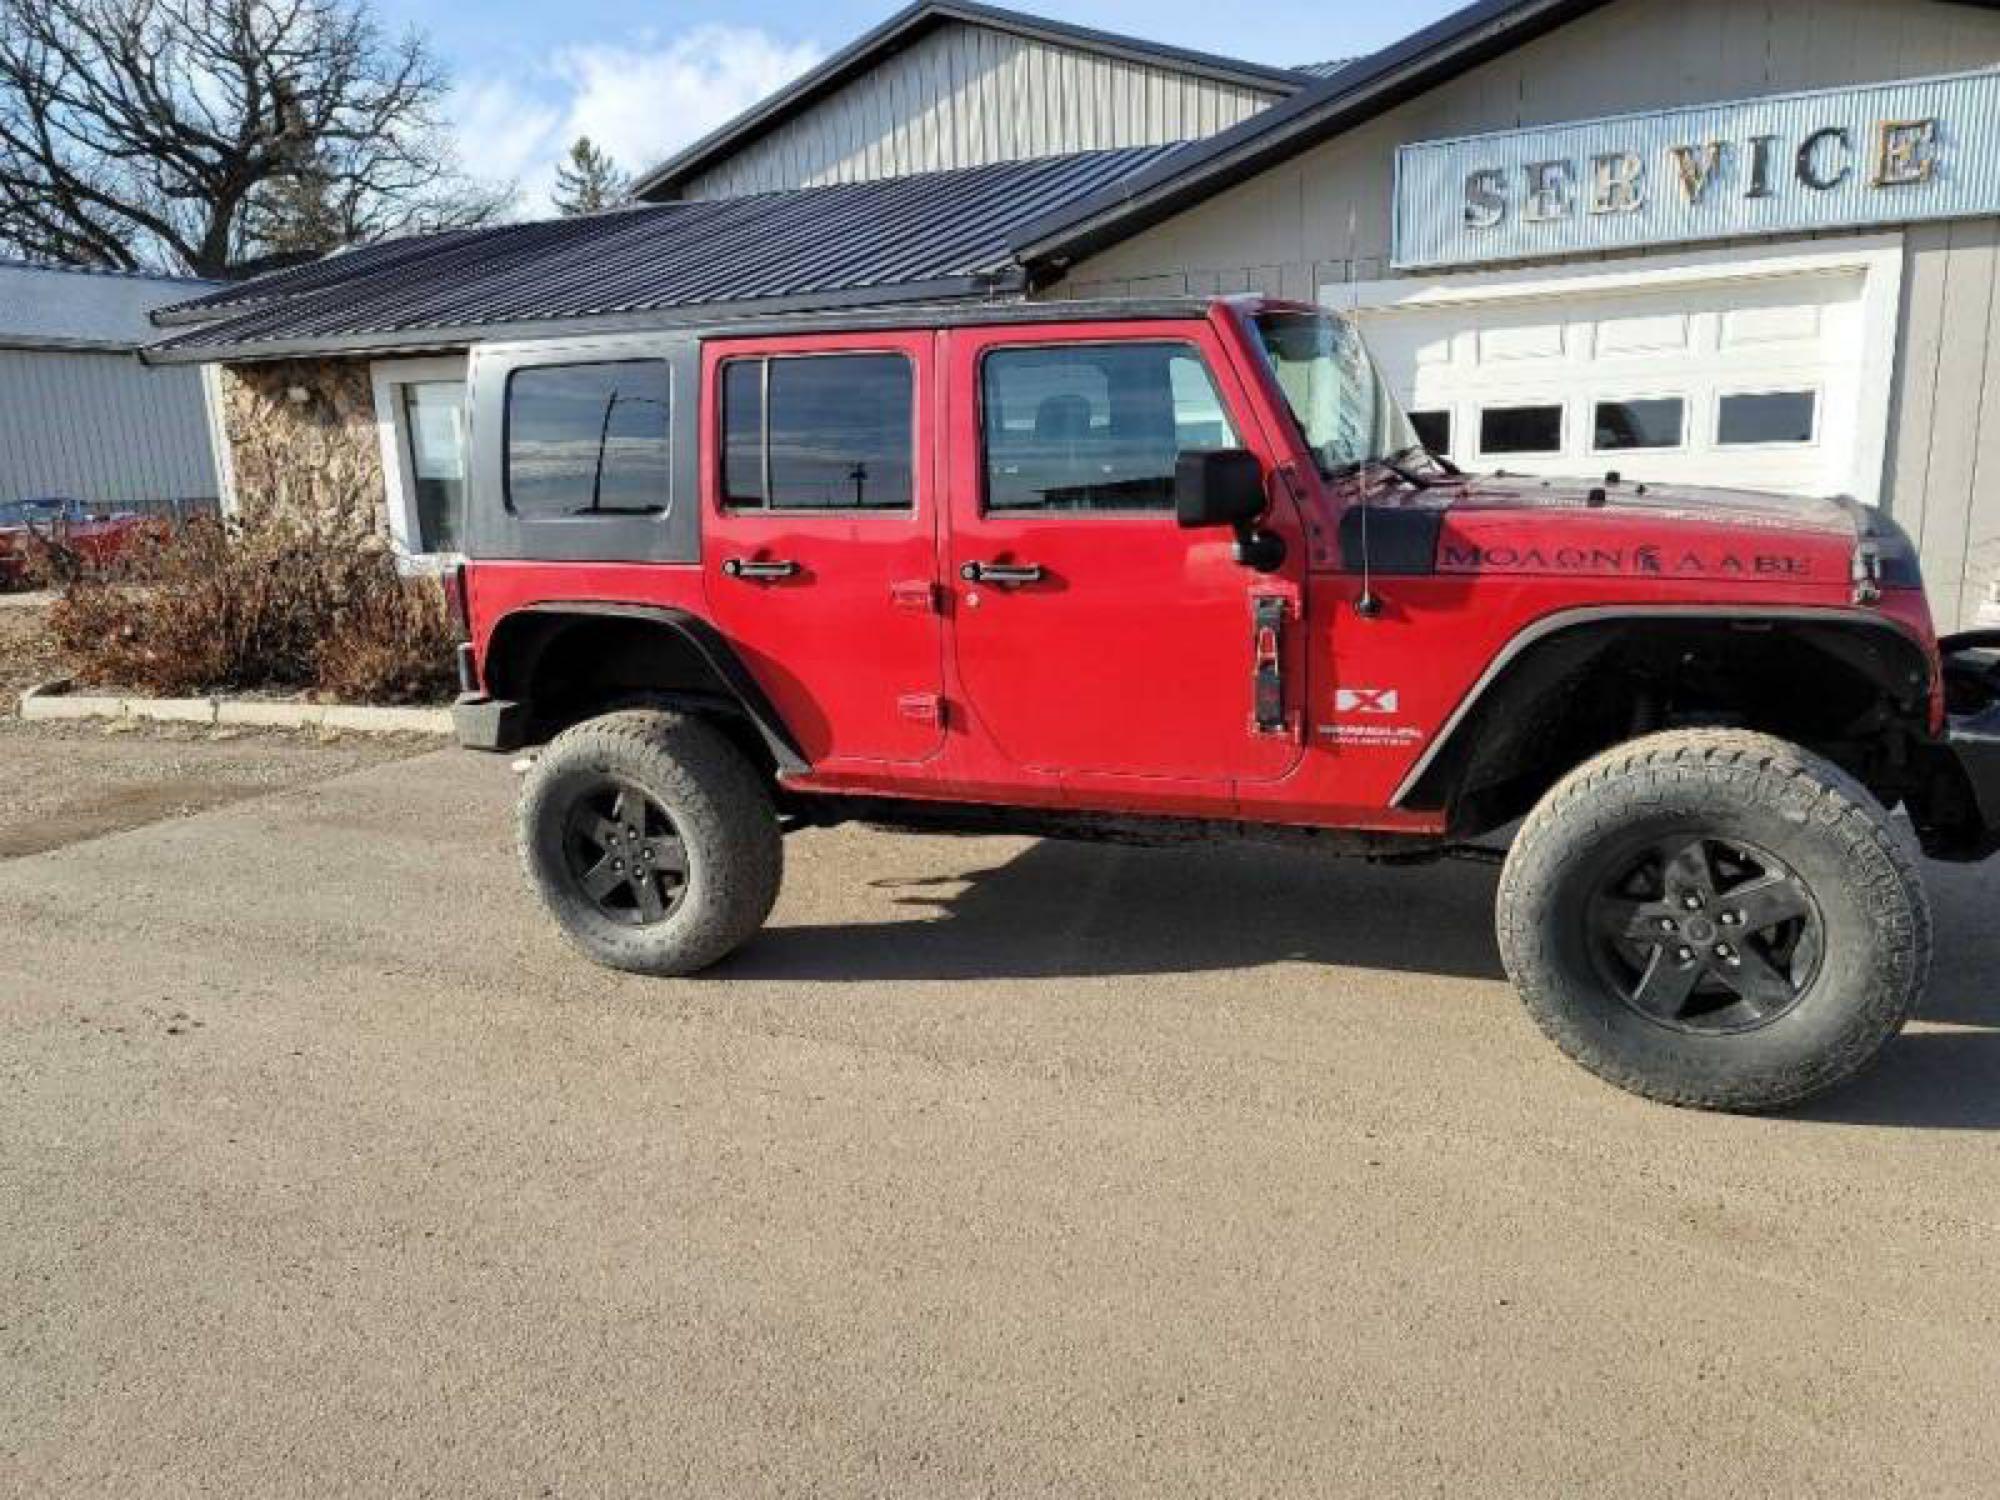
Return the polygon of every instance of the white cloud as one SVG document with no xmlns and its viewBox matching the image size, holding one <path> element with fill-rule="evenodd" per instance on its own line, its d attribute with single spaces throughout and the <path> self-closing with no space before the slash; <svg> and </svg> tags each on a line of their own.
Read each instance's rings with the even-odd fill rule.
<svg viewBox="0 0 2000 1500">
<path fill-rule="evenodd" d="M 710 24 L 660 42 L 582 44 L 560 49 L 530 85 L 497 78 L 469 80 L 454 93 L 453 116 L 461 161 L 475 176 L 518 180 L 523 190 L 522 211 L 532 217 L 546 214 L 556 163 L 578 135 L 587 135 L 629 172 L 642 171 L 712 130 L 815 64 L 822 54 L 814 43 L 786 44 L 755 28 Z"/>
</svg>

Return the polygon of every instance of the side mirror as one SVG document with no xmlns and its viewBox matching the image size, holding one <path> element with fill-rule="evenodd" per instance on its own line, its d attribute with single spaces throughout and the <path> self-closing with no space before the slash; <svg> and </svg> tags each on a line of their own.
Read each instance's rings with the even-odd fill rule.
<svg viewBox="0 0 2000 1500">
<path fill-rule="evenodd" d="M 1189 529 L 1227 526 L 1235 530 L 1235 561 L 1260 573 L 1276 572 L 1283 564 L 1287 551 L 1282 536 L 1262 530 L 1257 524 L 1268 508 L 1263 469 L 1254 455 L 1245 450 L 1229 449 L 1180 454 L 1175 472 L 1175 504 L 1178 526 Z"/>
<path fill-rule="evenodd" d="M 1181 528 L 1249 527 L 1263 515 L 1267 501 L 1262 468 L 1255 456 L 1241 448 L 1182 453 L 1177 460 L 1174 491 L 1177 522 Z"/>
</svg>

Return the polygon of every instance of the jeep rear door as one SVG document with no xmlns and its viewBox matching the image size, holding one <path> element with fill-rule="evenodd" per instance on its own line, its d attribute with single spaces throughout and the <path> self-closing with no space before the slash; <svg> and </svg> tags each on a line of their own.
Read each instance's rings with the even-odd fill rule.
<svg viewBox="0 0 2000 1500">
<path fill-rule="evenodd" d="M 955 330 L 947 335 L 952 442 L 948 553 L 956 677 L 988 757 L 1027 773 L 1053 773 L 1066 788 L 1149 789 L 1162 801 L 1211 798 L 1233 781 L 1281 777 L 1300 756 L 1295 726 L 1262 735 L 1253 728 L 1253 597 L 1276 594 L 1297 610 L 1302 548 L 1275 574 L 1261 575 L 1235 562 L 1228 530 L 1182 530 L 1173 510 L 1173 473 L 1180 452 L 1247 446 L 1271 462 L 1225 350 L 1210 323 L 1189 320 Z M 1297 667 L 1296 613 L 1283 657 Z"/>
<path fill-rule="evenodd" d="M 714 619 L 780 712 L 819 777 L 866 776 L 871 767 L 921 762 L 936 754 L 942 740 L 942 627 L 938 611 L 932 384 L 932 334 L 810 336 L 709 342 L 703 352 L 703 578 Z"/>
</svg>

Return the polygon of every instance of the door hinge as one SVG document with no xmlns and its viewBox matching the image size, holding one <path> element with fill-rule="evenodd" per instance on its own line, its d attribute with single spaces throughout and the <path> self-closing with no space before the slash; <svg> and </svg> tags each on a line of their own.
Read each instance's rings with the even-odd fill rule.
<svg viewBox="0 0 2000 1500">
<path fill-rule="evenodd" d="M 941 695 L 933 693 L 902 694 L 897 701 L 898 711 L 901 717 L 916 722 L 943 725 L 945 718 L 945 707 Z"/>
<path fill-rule="evenodd" d="M 1252 675 L 1253 709 L 1251 727 L 1253 734 L 1268 736 L 1289 735 L 1295 722 L 1286 709 L 1283 662 L 1285 621 L 1296 613 L 1295 601 L 1282 594 L 1255 594 L 1250 597 L 1252 620 Z"/>
<path fill-rule="evenodd" d="M 935 581 L 919 579 L 896 581 L 889 584 L 893 607 L 915 612 L 938 613 L 939 590 Z"/>
</svg>

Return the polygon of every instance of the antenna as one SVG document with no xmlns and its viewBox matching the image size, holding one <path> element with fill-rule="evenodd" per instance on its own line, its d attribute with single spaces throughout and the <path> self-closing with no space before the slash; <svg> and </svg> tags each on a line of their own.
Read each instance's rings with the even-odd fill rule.
<svg viewBox="0 0 2000 1500">
<path fill-rule="evenodd" d="M 1360 507 L 1361 536 L 1362 586 L 1354 606 L 1357 615 L 1365 619 L 1378 619 L 1383 611 L 1382 601 L 1374 592 L 1372 576 L 1372 558 L 1369 523 L 1373 503 L 1365 489 L 1357 502 Z"/>
<path fill-rule="evenodd" d="M 1360 506 L 1362 578 L 1361 591 L 1354 604 L 1356 614 L 1363 619 L 1374 620 L 1383 614 L 1383 604 L 1373 587 L 1370 527 L 1372 496 L 1364 487 L 1356 503 Z M 1347 217 L 1347 300 L 1351 314 L 1360 312 L 1358 266 L 1358 205 L 1351 201 Z"/>
</svg>

